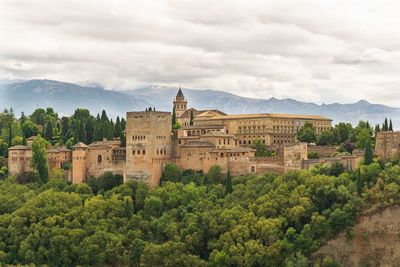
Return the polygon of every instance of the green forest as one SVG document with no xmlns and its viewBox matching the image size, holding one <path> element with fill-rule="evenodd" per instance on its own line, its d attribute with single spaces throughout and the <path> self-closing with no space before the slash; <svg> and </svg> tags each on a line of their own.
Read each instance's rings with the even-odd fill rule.
<svg viewBox="0 0 400 267">
<path fill-rule="evenodd" d="M 368 165 L 362 165 L 356 172 L 331 174 L 327 168 L 317 168 L 310 171 L 292 172 L 283 175 L 271 174 L 256 176 L 231 177 L 221 174 L 217 167 L 205 174 L 188 171 L 181 172 L 173 165 L 168 165 L 164 173 L 161 186 L 150 190 L 143 184 L 133 181 L 121 185 L 122 180 L 106 172 L 101 179 L 78 185 L 73 185 L 61 179 L 52 178 L 46 183 L 21 183 L 10 177 L 0 181 L 0 261 L 9 264 L 30 264 L 56 266 L 96 265 L 103 266 L 341 266 L 327 258 L 315 263 L 309 261 L 310 254 L 340 231 L 345 230 L 351 235 L 351 230 L 357 216 L 361 210 L 372 205 L 384 206 L 399 202 L 400 178 L 400 166 L 396 163 L 381 164 L 374 162 Z"/>
<path fill-rule="evenodd" d="M 74 113 L 70 116 L 64 116 L 60 117 L 52 108 L 37 108 L 31 115 L 27 116 L 23 113 L 17 117 L 11 108 L 0 112 L 0 156 L 6 157 L 8 147 L 16 145 L 24 145 L 29 137 L 40 135 L 51 145 L 64 145 L 69 148 L 78 142 L 89 144 L 95 141 L 101 141 L 104 139 L 111 140 L 115 138 L 120 138 L 123 146 L 125 145 L 125 139 L 124 132 L 126 124 L 126 120 L 117 116 L 115 119 L 109 118 L 105 110 L 95 116 L 91 114 L 88 109 L 76 109 Z"/>
<path fill-rule="evenodd" d="M 327 132 L 316 137 L 313 125 L 305 125 L 297 138 L 312 138 L 311 142 L 336 144 L 340 153 L 350 153 L 355 148 L 365 149 L 365 157 L 362 165 L 354 172 L 345 172 L 340 164 L 318 166 L 309 171 L 295 171 L 283 174 L 231 177 L 230 173 L 224 174 L 218 166 L 211 167 L 207 174 L 188 170 L 182 171 L 171 163 L 164 169 L 161 186 L 149 190 L 145 184 L 134 181 L 122 184 L 122 176 L 105 173 L 99 177 L 90 177 L 85 184 L 71 184 L 53 173 L 48 172 L 45 155 L 48 144 L 70 146 L 77 142 L 119 138 L 124 139 L 125 120 L 117 118 L 115 122 L 108 118 L 105 111 L 95 117 L 86 110 L 79 109 L 70 117 L 60 117 L 51 109 L 38 109 L 29 116 L 21 115 L 18 119 L 10 109 L 0 113 L 2 156 L 9 146 L 24 143 L 29 136 L 42 135 L 32 146 L 37 161 L 33 160 L 33 172 L 7 178 L 7 170 L 0 159 L 0 262 L 12 265 L 87 266 L 313 266 L 341 266 L 330 258 L 313 260 L 309 256 L 326 242 L 343 230 L 351 240 L 352 229 L 360 212 L 371 207 L 380 208 L 400 202 L 400 167 L 398 159 L 385 163 L 373 158 L 372 150 L 374 141 L 373 132 L 380 130 L 378 125 L 373 130 L 367 122 L 360 122 L 355 128 L 350 124 L 340 123 Z M 264 155 L 270 153 L 260 144 L 254 144 L 257 150 Z M 392 130 L 392 124 L 385 119 L 382 130 Z"/>
</svg>

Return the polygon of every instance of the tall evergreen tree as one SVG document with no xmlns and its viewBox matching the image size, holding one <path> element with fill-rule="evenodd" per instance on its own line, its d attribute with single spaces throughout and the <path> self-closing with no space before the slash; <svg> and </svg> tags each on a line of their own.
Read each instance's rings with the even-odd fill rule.
<svg viewBox="0 0 400 267">
<path fill-rule="evenodd" d="M 388 121 L 386 117 L 385 118 L 382 128 L 382 131 L 386 132 L 387 130 L 388 132 Z"/>
<path fill-rule="evenodd" d="M 83 121 L 82 119 L 78 121 L 77 125 L 76 142 L 80 142 L 87 143 L 86 136 L 85 126 Z"/>
<path fill-rule="evenodd" d="M 95 135 L 95 122 L 93 117 L 90 117 L 87 122 L 86 127 L 86 140 L 88 144 L 92 143 L 94 141 Z"/>
<path fill-rule="evenodd" d="M 121 122 L 119 116 L 117 116 L 116 122 L 114 128 L 114 137 L 116 138 L 121 136 Z"/>
<path fill-rule="evenodd" d="M 389 127 L 388 131 L 393 132 L 393 128 L 392 121 L 390 118 Z"/>
<path fill-rule="evenodd" d="M 105 123 L 103 122 L 108 122 L 108 120 L 109 120 L 105 110 L 102 110 L 101 119 L 102 122 Z"/>
<path fill-rule="evenodd" d="M 176 123 L 176 114 L 175 107 L 173 108 L 172 119 L 172 125 L 175 125 Z"/>
<path fill-rule="evenodd" d="M 69 118 L 67 117 L 62 117 L 61 120 L 61 137 L 63 141 L 64 145 L 70 137 L 69 126 Z"/>
<path fill-rule="evenodd" d="M 51 141 L 53 138 L 53 132 L 54 128 L 53 123 L 51 120 L 49 120 L 46 125 L 45 130 L 45 132 L 44 137 L 47 139 L 45 140 Z"/>
<path fill-rule="evenodd" d="M 125 131 L 126 127 L 126 121 L 123 117 L 121 120 L 121 131 Z"/>
<path fill-rule="evenodd" d="M 370 140 L 369 139 L 366 143 L 365 148 L 364 160 L 364 164 L 368 165 L 372 163 L 373 161 L 373 154 L 372 145 Z"/>
<path fill-rule="evenodd" d="M 232 180 L 231 175 L 229 170 L 227 173 L 227 174 L 225 186 L 225 194 L 227 194 L 232 193 L 233 189 L 232 184 Z"/>
<path fill-rule="evenodd" d="M 192 108 L 190 115 L 190 125 L 193 125 L 194 113 L 193 115 L 193 110 Z"/>
<path fill-rule="evenodd" d="M 103 125 L 99 114 L 97 114 L 95 125 L 95 135 L 94 137 L 95 141 L 99 141 L 103 140 L 104 134 Z"/>
</svg>

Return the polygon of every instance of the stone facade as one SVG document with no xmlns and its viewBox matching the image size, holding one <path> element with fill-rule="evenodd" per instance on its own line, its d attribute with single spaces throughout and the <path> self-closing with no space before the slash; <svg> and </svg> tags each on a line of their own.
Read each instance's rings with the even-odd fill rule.
<svg viewBox="0 0 400 267">
<path fill-rule="evenodd" d="M 380 159 L 385 160 L 389 160 L 396 156 L 400 153 L 400 132 L 380 132 L 376 134 L 376 138 L 375 153 Z"/>
<path fill-rule="evenodd" d="M 320 116 L 292 115 L 288 114 L 250 114 L 228 115 L 218 110 L 197 110 L 193 108 L 188 108 L 188 103 L 180 88 L 173 104 L 177 119 L 183 127 L 176 130 L 172 130 L 172 114 L 168 112 L 163 112 L 152 110 L 140 112 L 127 112 L 126 119 L 126 148 L 120 146 L 119 140 L 95 142 L 90 144 L 77 143 L 72 149 L 72 159 L 71 182 L 76 183 L 81 183 L 91 176 L 98 176 L 107 171 L 124 175 L 124 182 L 133 179 L 140 180 L 151 187 L 159 185 L 161 175 L 166 164 L 173 163 L 182 169 L 190 169 L 206 172 L 214 165 L 219 165 L 224 172 L 230 171 L 232 175 L 244 175 L 252 173 L 277 172 L 303 168 L 303 163 L 307 158 L 307 145 L 298 143 L 296 139 L 297 131 L 307 122 L 311 122 L 319 133 L 331 127 L 331 119 Z M 10 148 L 11 172 L 16 173 L 25 170 L 28 165 L 21 163 L 19 159 L 25 159 L 31 157 L 24 147 Z M 255 150 L 250 147 L 253 142 L 258 139 L 277 152 L 276 156 L 263 158 L 255 156 Z M 56 166 L 60 166 L 59 161 L 65 160 L 64 156 L 49 151 L 49 161 L 54 160 Z"/>
<path fill-rule="evenodd" d="M 148 111 L 143 112 L 127 112 L 126 135 L 126 163 L 125 180 L 133 179 L 137 179 L 146 183 L 152 186 L 158 185 L 163 166 L 167 161 L 173 158 L 172 137 L 172 116 L 170 112 Z"/>
<path fill-rule="evenodd" d="M 120 146 L 120 140 L 109 141 L 106 140 L 102 141 L 97 141 L 89 145 L 80 142 L 73 146 L 72 157 L 72 183 L 81 183 L 85 181 L 87 177 L 92 176 L 97 177 L 106 172 L 110 172 L 117 174 L 124 175 L 126 158 L 126 149 Z"/>
<path fill-rule="evenodd" d="M 31 165 L 32 153 L 31 140 L 28 140 L 28 144 L 25 146 L 21 145 L 15 146 L 10 147 L 8 151 L 8 169 L 10 175 L 16 175 L 25 172 L 31 171 Z M 47 156 L 48 160 L 49 168 L 52 171 L 62 170 L 64 164 L 71 163 L 72 158 L 71 157 L 72 155 L 71 150 L 69 150 L 64 147 L 51 147 L 47 149 Z"/>
<path fill-rule="evenodd" d="M 364 152 L 354 151 L 352 155 L 345 155 L 333 157 L 331 155 L 332 153 L 324 155 L 323 152 L 321 157 L 317 159 L 308 159 L 308 154 L 311 151 L 315 151 L 315 146 L 311 145 L 311 146 L 306 143 L 297 143 L 299 144 L 288 145 L 284 147 L 284 170 L 285 172 L 293 170 L 308 170 L 316 166 L 316 165 L 325 164 L 329 166 L 336 162 L 341 162 L 345 170 L 350 171 L 356 169 L 359 165 L 364 156 Z M 332 150 L 332 147 L 328 147 L 326 151 Z"/>
</svg>

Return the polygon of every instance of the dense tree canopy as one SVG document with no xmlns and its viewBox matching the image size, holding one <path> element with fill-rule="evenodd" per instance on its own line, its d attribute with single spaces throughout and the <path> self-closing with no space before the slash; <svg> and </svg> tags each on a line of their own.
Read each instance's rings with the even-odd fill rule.
<svg viewBox="0 0 400 267">
<path fill-rule="evenodd" d="M 96 118 L 86 109 L 77 109 L 72 116 L 59 118 L 58 114 L 51 108 L 44 109 L 38 107 L 30 116 L 26 116 L 23 112 L 18 120 L 11 110 L 5 109 L 0 115 L 0 156 L 7 156 L 7 148 L 14 145 L 24 144 L 29 137 L 40 135 L 52 145 L 65 145 L 69 147 L 73 146 L 77 142 L 91 143 L 94 141 L 101 141 L 105 138 L 109 140 L 116 138 L 120 138 L 122 146 L 125 146 L 125 132 L 126 121 L 117 117 L 115 124 L 113 120 L 108 118 L 106 111 L 104 111 Z"/>
<path fill-rule="evenodd" d="M 52 179 L 46 184 L 16 184 L 12 177 L 0 182 L 0 256 L 3 263 L 14 265 L 19 264 L 30 264 L 56 266 L 96 265 L 157 266 L 308 266 L 308 256 L 341 230 L 354 225 L 356 216 L 363 206 L 378 202 L 384 205 L 399 201 L 400 166 L 389 164 L 383 169 L 378 163 L 372 163 L 353 173 L 337 173 L 331 176 L 321 168 L 306 172 L 291 172 L 283 175 L 269 174 L 257 176 L 226 178 L 232 184 L 227 186 L 213 181 L 199 186 L 192 182 L 165 182 L 162 186 L 149 191 L 145 185 L 135 181 L 124 184 L 103 185 L 96 195 L 88 184 L 73 185 L 58 179 Z M 114 179 L 111 174 L 105 174 L 103 178 Z M 339 166 L 330 168 L 332 172 L 338 170 Z M 185 173 L 179 176 L 184 180 Z"/>
<path fill-rule="evenodd" d="M 300 128 L 298 132 L 297 137 L 299 141 L 304 142 L 311 143 L 316 141 L 316 130 L 312 123 L 306 122 L 303 127 Z"/>
</svg>

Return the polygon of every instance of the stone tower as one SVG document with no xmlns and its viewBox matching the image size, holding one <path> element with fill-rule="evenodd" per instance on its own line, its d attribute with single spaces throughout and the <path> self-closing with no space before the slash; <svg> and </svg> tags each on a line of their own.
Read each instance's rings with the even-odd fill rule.
<svg viewBox="0 0 400 267">
<path fill-rule="evenodd" d="M 135 179 L 146 183 L 151 187 L 159 185 L 160 179 L 164 165 L 172 158 L 172 142 L 171 138 L 172 128 L 172 117 L 170 112 L 148 111 L 142 112 L 128 112 L 126 126 L 126 159 L 125 176 L 124 180 Z"/>
<path fill-rule="evenodd" d="M 87 169 L 86 170 L 87 162 L 87 153 L 88 147 L 84 143 L 80 142 L 75 145 L 72 148 L 72 183 L 76 184 L 77 183 L 81 183 L 85 181 L 86 177 Z"/>
<path fill-rule="evenodd" d="M 187 109 L 187 101 L 185 98 L 185 97 L 182 92 L 181 88 L 179 88 L 179 90 L 177 94 L 173 103 L 173 106 L 175 110 L 176 116 L 179 118 Z"/>
</svg>

